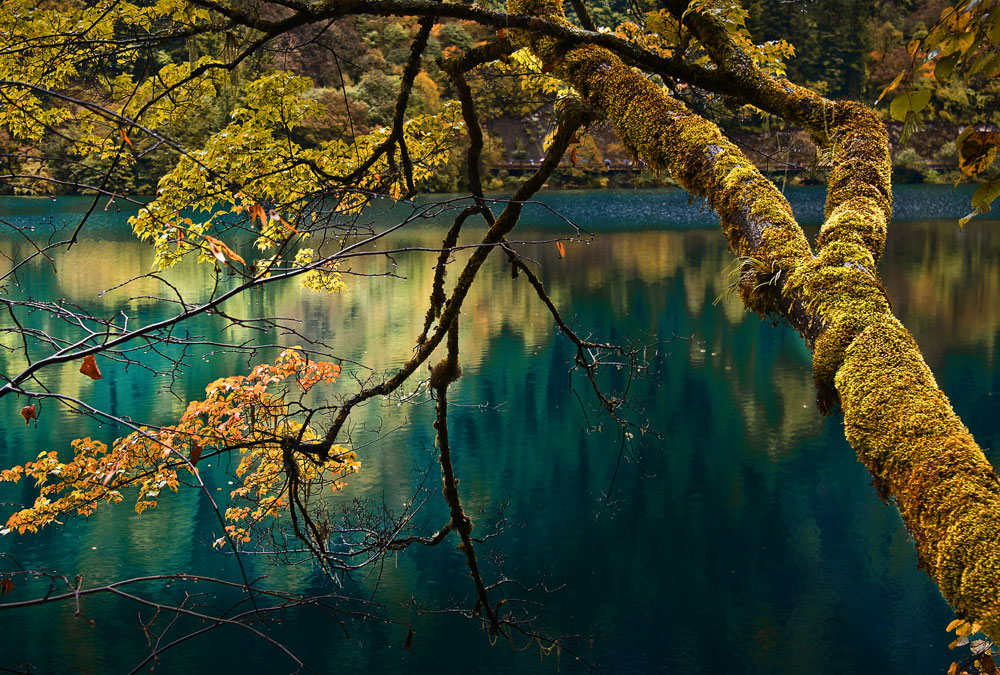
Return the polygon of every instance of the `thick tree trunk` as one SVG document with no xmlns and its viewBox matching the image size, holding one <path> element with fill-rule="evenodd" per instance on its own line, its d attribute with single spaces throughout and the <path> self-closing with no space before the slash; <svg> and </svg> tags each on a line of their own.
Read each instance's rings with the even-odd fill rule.
<svg viewBox="0 0 1000 675">
<path fill-rule="evenodd" d="M 921 563 L 960 617 L 981 623 L 986 633 L 1000 639 L 1000 480 L 938 387 L 913 338 L 894 316 L 875 271 L 891 214 L 890 168 L 887 135 L 876 114 L 859 103 L 829 101 L 787 82 L 766 77 L 705 16 L 691 15 L 685 21 L 729 78 L 730 93 L 806 127 L 833 156 L 828 187 L 827 214 L 814 255 L 783 196 L 712 123 L 693 113 L 607 49 L 526 33 L 516 36 L 561 78 L 575 87 L 597 114 L 612 121 L 623 143 L 653 167 L 665 169 L 689 192 L 706 198 L 718 214 L 731 248 L 745 266 L 740 292 L 747 307 L 761 314 L 778 314 L 797 328 L 814 352 L 814 368 L 820 408 L 842 405 L 846 437 L 874 477 L 881 496 L 894 499 L 914 540 Z M 509 11 L 565 22 L 561 0 L 509 0 Z"/>
</svg>

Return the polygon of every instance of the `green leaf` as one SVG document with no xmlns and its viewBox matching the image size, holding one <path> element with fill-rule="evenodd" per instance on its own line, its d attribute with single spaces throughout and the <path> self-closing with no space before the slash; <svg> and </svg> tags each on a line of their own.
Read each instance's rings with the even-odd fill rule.
<svg viewBox="0 0 1000 675">
<path fill-rule="evenodd" d="M 918 91 L 910 92 L 897 95 L 892 101 L 890 105 L 890 113 L 893 119 L 900 121 L 905 121 L 910 113 L 916 113 L 926 107 L 930 100 L 931 96 L 931 90 L 920 90 Z"/>
<path fill-rule="evenodd" d="M 990 209 L 990 204 L 998 197 L 1000 197 L 1000 180 L 995 180 L 979 185 L 974 193 L 971 200 L 971 205 L 981 213 L 987 213 Z"/>
<path fill-rule="evenodd" d="M 987 53 L 974 62 L 967 72 L 967 77 L 971 77 L 981 70 L 985 69 L 987 74 L 996 67 L 1000 55 L 996 54 Z"/>
<path fill-rule="evenodd" d="M 954 54 L 949 56 L 939 59 L 934 70 L 934 78 L 940 83 L 944 83 L 949 77 L 960 59 L 960 54 Z"/>
</svg>

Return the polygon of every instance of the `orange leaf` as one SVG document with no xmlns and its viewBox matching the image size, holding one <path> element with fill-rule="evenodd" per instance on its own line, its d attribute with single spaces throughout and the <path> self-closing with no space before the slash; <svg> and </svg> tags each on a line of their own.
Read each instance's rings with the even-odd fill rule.
<svg viewBox="0 0 1000 675">
<path fill-rule="evenodd" d="M 226 245 L 220 242 L 221 247 L 226 256 L 243 264 L 246 265 L 245 260 Z"/>
<path fill-rule="evenodd" d="M 245 260 L 221 241 L 213 237 L 207 235 L 203 235 L 213 256 L 221 262 L 226 263 L 227 257 L 245 264 Z"/>
<path fill-rule="evenodd" d="M 26 426 L 31 421 L 29 420 L 34 419 L 37 421 L 37 415 L 35 403 L 30 405 L 23 407 L 20 412 L 23 417 L 24 417 Z"/>
<path fill-rule="evenodd" d="M 102 375 L 96 363 L 94 355 L 89 355 L 84 358 L 83 364 L 81 365 L 80 372 L 94 380 L 102 379 Z"/>
<path fill-rule="evenodd" d="M 253 208 L 253 215 L 254 219 L 259 218 L 262 228 L 266 228 L 268 221 L 268 215 L 263 205 L 256 203 Z M 251 225 L 256 221 L 252 220 Z"/>
<path fill-rule="evenodd" d="M 196 442 L 192 442 L 192 449 L 189 458 L 190 464 L 195 465 L 200 458 L 203 449 L 202 445 Z"/>
<path fill-rule="evenodd" d="M 123 142 L 127 143 L 133 150 L 135 149 L 133 144 L 127 135 L 124 129 L 119 128 L 119 132 Z"/>
<path fill-rule="evenodd" d="M 559 252 L 559 257 L 561 258 L 565 258 L 565 248 L 562 242 L 560 241 L 556 241 L 556 245 Z"/>
<path fill-rule="evenodd" d="M 507 36 L 507 29 L 505 28 L 501 28 L 497 30 L 497 37 L 501 40 L 505 39 Z"/>
<path fill-rule="evenodd" d="M 577 149 L 578 148 L 574 147 L 571 149 L 570 156 L 570 161 L 573 166 L 577 165 Z"/>
<path fill-rule="evenodd" d="M 289 229 L 293 232 L 297 234 L 300 232 L 294 227 L 286 221 L 278 214 L 277 216 L 282 225 Z"/>
<path fill-rule="evenodd" d="M 0 596 L 5 596 L 13 591 L 13 584 L 11 580 L 7 577 L 3 577 L 0 581 Z"/>
</svg>

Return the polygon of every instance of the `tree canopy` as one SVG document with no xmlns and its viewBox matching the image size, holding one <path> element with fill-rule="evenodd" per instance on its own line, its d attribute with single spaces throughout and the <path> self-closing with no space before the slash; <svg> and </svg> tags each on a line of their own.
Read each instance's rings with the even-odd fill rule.
<svg viewBox="0 0 1000 675">
<path fill-rule="evenodd" d="M 29 252 L 3 268 L 3 345 L 9 352 L 0 397 L 19 397 L 25 423 L 43 424 L 41 406 L 66 406 L 121 429 L 111 445 L 88 437 L 58 450 L 25 449 L 25 461 L 0 472 L 2 482 L 34 481 L 38 498 L 7 515 L 1 534 L 15 537 L 131 498 L 140 513 L 186 483 L 205 491 L 224 531 L 214 545 L 232 552 L 265 538 L 280 552 L 294 539 L 329 576 L 365 569 L 407 548 L 456 541 L 465 557 L 476 599 L 466 611 L 492 636 L 522 633 L 550 647 L 560 640 L 536 633 L 509 605 L 505 589 L 484 579 L 449 440 L 448 390 L 462 376 L 458 334 L 469 321 L 462 308 L 487 257 L 501 255 L 537 297 L 576 354 L 575 362 L 607 419 L 627 436 L 647 430 L 629 410 L 627 396 L 602 386 L 599 373 L 610 365 L 643 371 L 642 348 L 593 341 L 573 329 L 511 238 L 525 205 L 561 167 L 571 172 L 588 148 L 583 132 L 609 124 L 625 155 L 708 202 L 739 265 L 736 292 L 750 311 L 791 324 L 811 351 L 819 410 L 842 414 L 846 437 L 873 477 L 878 494 L 898 507 L 922 565 L 959 616 L 958 631 L 1000 637 L 1000 479 L 934 380 L 914 339 L 894 315 L 877 270 L 893 211 L 891 141 L 881 113 L 853 98 L 868 94 L 862 59 L 872 45 L 846 41 L 869 16 L 860 3 L 819 3 L 809 11 L 847 13 L 823 55 L 789 67 L 794 39 L 811 31 L 791 9 L 786 19 L 728 0 L 678 0 L 591 7 L 581 0 L 509 0 L 506 6 L 413 0 L 280 0 L 252 3 L 224 0 L 7 0 L 0 9 L 0 123 L 10 186 L 47 193 L 54 184 L 94 197 L 74 230 L 46 238 L 19 230 Z M 423 328 L 394 371 L 352 383 L 341 377 L 337 345 L 272 317 L 231 315 L 225 302 L 295 279 L 305 292 L 351 293 L 344 268 L 359 257 L 394 254 L 376 245 L 419 215 L 381 228 L 359 218 L 378 199 L 406 200 L 436 186 L 452 170 L 469 192 L 439 247 Z M 347 536 L 323 504 L 364 466 L 364 453 L 351 441 L 352 415 L 367 402 L 429 394 L 447 519 L 433 532 L 413 532 L 402 517 L 360 506 Z M 100 380 L 102 365 L 112 362 L 182 379 L 190 348 L 204 341 L 184 331 L 188 321 L 214 313 L 243 328 L 278 327 L 293 334 L 296 345 L 264 360 L 271 345 L 206 338 L 218 348 L 252 355 L 249 370 L 213 382 L 177 420 L 137 420 L 46 384 L 45 371 L 79 362 L 81 376 Z M 100 314 L 28 293 L 37 275 L 57 273 L 59 253 L 72 249 L 94 212 L 118 199 L 137 203 L 132 232 L 155 251 L 154 269 L 143 275 L 172 315 L 155 321 Z M 954 72 L 987 78 L 1000 70 L 995 2 L 938 6 L 883 93 L 904 141 L 926 121 L 933 76 L 944 90 Z M 828 187 L 824 222 L 816 242 L 809 243 L 781 190 L 721 128 L 732 113 L 794 125 L 809 135 Z M 510 198 L 496 199 L 486 193 L 500 113 L 539 100 L 554 124 Z M 989 110 L 956 139 L 962 175 L 986 178 L 973 200 L 974 213 L 984 213 L 1000 191 L 990 172 L 1000 141 Z M 204 486 L 205 458 L 231 455 L 239 481 L 223 503 Z M 165 272 L 187 258 L 196 258 L 215 278 L 209 295 L 193 297 Z M 149 200 L 131 196 L 151 174 L 158 180 Z M 263 600 L 267 593 L 246 578 L 242 590 Z M 472 252 L 455 271 L 453 254 L 467 247 Z M 348 553 L 334 543 L 345 535 L 355 544 Z M 485 235 L 471 233 L 471 222 L 484 223 Z M 44 601 L 72 599 L 73 589 Z"/>
</svg>

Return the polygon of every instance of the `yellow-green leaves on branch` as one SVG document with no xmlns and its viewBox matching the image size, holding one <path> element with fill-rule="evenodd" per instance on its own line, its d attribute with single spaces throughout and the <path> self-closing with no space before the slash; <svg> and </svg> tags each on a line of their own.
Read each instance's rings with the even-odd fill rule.
<svg viewBox="0 0 1000 675">
<path fill-rule="evenodd" d="M 385 153 L 368 161 L 390 134 L 390 129 L 377 129 L 348 143 L 335 138 L 308 149 L 293 141 L 289 133 L 307 119 L 324 114 L 324 106 L 312 98 L 313 86 L 311 79 L 278 70 L 246 85 L 245 106 L 232 112 L 233 121 L 209 139 L 202 149 L 181 158 L 176 167 L 160 180 L 156 197 L 130 221 L 139 239 L 151 241 L 156 249 L 155 265 L 163 270 L 175 264 L 184 254 L 200 248 L 200 261 L 238 259 L 218 245 L 216 221 L 225 215 L 248 219 L 251 228 L 261 223 L 255 245 L 261 252 L 282 247 L 292 236 L 304 235 L 277 211 L 299 208 L 310 195 L 320 194 L 340 212 L 356 212 L 365 206 L 373 192 L 398 197 L 403 191 L 400 177 Z M 422 181 L 450 157 L 450 150 L 462 129 L 459 105 L 447 101 L 439 114 L 418 116 L 404 122 L 402 135 L 412 161 L 414 181 Z M 203 222 L 194 222 L 184 213 L 209 213 Z M 186 237 L 178 236 L 177 229 L 184 230 Z"/>
<path fill-rule="evenodd" d="M 302 276 L 301 287 L 317 292 L 322 291 L 329 293 L 345 291 L 347 288 L 338 269 L 340 265 L 336 262 L 327 262 L 319 265 L 310 270 Z M 303 248 L 298 251 L 295 258 L 296 267 L 310 265 L 315 258 L 316 254 L 313 248 Z"/>
</svg>

